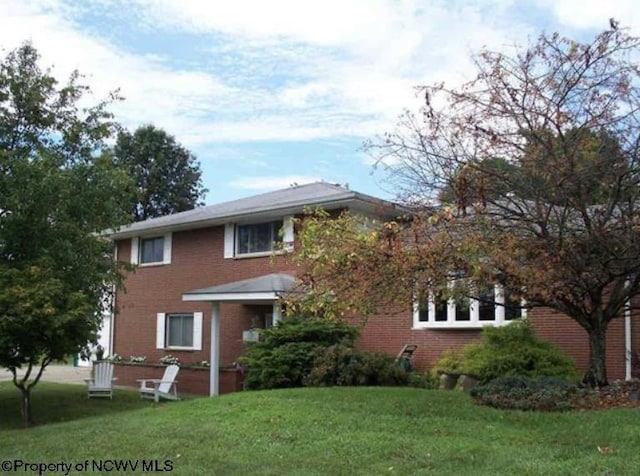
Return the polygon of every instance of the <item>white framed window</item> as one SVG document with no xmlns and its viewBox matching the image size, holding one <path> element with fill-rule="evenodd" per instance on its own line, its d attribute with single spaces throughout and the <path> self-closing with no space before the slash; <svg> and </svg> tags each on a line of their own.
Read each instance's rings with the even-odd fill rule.
<svg viewBox="0 0 640 476">
<path fill-rule="evenodd" d="M 277 220 L 268 222 L 237 225 L 236 232 L 236 255 L 272 252 L 277 244 L 282 241 L 280 234 L 283 224 L 283 220 Z"/>
<path fill-rule="evenodd" d="M 172 233 L 166 233 L 161 235 L 138 237 L 132 238 L 131 245 L 131 263 L 146 266 L 166 264 L 171 264 L 172 244 Z"/>
<path fill-rule="evenodd" d="M 230 223 L 225 226 L 224 258 L 268 255 L 277 250 L 277 245 L 284 243 L 285 247 L 288 251 L 292 250 L 294 238 L 293 231 L 293 217 L 286 217 L 280 220 L 276 220 L 253 223 Z"/>
<path fill-rule="evenodd" d="M 144 238 L 140 239 L 140 264 L 158 263 L 163 262 L 164 250 L 164 236 L 158 236 L 160 237 Z"/>
<path fill-rule="evenodd" d="M 203 312 L 195 312 L 193 313 L 157 313 L 156 340 L 156 348 L 161 349 L 196 350 L 202 350 L 202 330 Z"/>
<path fill-rule="evenodd" d="M 447 299 L 435 295 L 429 295 L 426 299 L 414 301 L 413 318 L 413 328 L 477 328 L 488 326 L 504 325 L 515 319 L 526 316 L 526 309 L 524 303 L 516 301 L 511 297 L 511 293 L 499 284 L 491 288 L 478 292 L 474 298 L 466 297 L 459 297 Z"/>
</svg>

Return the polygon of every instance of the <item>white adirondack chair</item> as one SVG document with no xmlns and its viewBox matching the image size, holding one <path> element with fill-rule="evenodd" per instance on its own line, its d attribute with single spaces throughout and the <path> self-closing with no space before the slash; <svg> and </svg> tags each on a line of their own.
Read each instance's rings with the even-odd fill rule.
<svg viewBox="0 0 640 476">
<path fill-rule="evenodd" d="M 138 379 L 137 382 L 141 382 L 140 391 L 141 398 L 150 398 L 157 402 L 162 398 L 172 400 L 178 400 L 177 390 L 176 385 L 177 381 L 175 379 L 180 368 L 178 365 L 169 365 L 166 369 L 162 378 L 163 379 Z"/>
<path fill-rule="evenodd" d="M 112 364 L 108 362 L 101 362 L 93 366 L 93 378 L 84 379 L 88 386 L 87 390 L 88 398 L 95 397 L 108 397 L 112 400 L 112 389 L 113 381 L 118 380 L 112 376 L 114 368 Z"/>
</svg>

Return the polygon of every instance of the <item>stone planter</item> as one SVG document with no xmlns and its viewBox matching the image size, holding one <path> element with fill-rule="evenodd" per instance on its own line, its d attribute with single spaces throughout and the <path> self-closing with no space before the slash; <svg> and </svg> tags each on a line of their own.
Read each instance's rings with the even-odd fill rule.
<svg viewBox="0 0 640 476">
<path fill-rule="evenodd" d="M 476 377 L 470 375 L 464 374 L 460 376 L 459 382 L 463 391 L 467 393 L 472 389 L 478 385 L 479 381 Z"/>
<path fill-rule="evenodd" d="M 456 386 L 457 383 L 460 376 L 459 374 L 449 373 L 442 373 L 440 377 L 440 388 L 447 390 L 453 390 Z"/>
</svg>

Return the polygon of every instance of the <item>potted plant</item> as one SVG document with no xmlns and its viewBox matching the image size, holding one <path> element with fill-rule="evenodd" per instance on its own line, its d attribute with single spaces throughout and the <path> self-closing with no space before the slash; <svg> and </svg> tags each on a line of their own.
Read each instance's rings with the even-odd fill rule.
<svg viewBox="0 0 640 476">
<path fill-rule="evenodd" d="M 445 349 L 435 364 L 434 368 L 440 377 L 440 384 L 442 388 L 449 390 L 454 389 L 462 372 L 462 358 L 459 353 L 452 349 Z"/>
</svg>

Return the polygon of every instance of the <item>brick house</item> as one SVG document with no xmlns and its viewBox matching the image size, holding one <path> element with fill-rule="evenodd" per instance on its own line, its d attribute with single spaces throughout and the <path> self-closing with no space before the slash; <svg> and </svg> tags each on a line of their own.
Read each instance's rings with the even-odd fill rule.
<svg viewBox="0 0 640 476">
<path fill-rule="evenodd" d="M 146 365 L 117 365 L 116 375 L 122 385 L 135 385 L 135 378 L 162 376 L 163 367 L 157 364 L 164 355 L 179 357 L 183 367 L 179 374 L 180 390 L 187 393 L 216 395 L 240 389 L 242 375 L 235 363 L 256 335 L 250 329 L 270 327 L 281 317 L 279 297 L 294 284 L 296 269 L 279 255 L 273 255 L 273 241 L 282 240 L 287 248 L 295 246 L 292 219 L 308 207 L 320 207 L 329 211 L 349 210 L 375 217 L 392 218 L 399 213 L 394 204 L 332 184 L 321 182 L 272 192 L 132 224 L 113 233 L 117 259 L 135 264 L 138 268 L 125 279 L 125 291 L 117 291 L 115 304 L 118 311 L 111 319 L 111 349 L 126 360 L 131 356 L 147 356 Z M 395 355 L 408 343 L 417 345 L 414 361 L 419 370 L 426 370 L 446 348 L 459 346 L 477 339 L 480 329 L 487 325 L 502 325 L 518 315 L 519 310 L 511 306 L 500 288 L 493 289 L 495 302 L 504 301 L 505 306 L 486 306 L 472 301 L 463 307 L 452 303 L 429 303 L 420 310 L 417 306 L 372 316 L 362 330 L 359 345 L 366 350 L 382 351 Z M 540 335 L 554 342 L 575 360 L 580 368 L 587 368 L 588 346 L 586 333 L 569 318 L 542 310 L 530 311 L 530 317 Z M 611 378 L 630 378 L 630 349 L 637 349 L 640 338 L 640 325 L 631 326 L 631 315 L 611 323 L 608 335 L 608 371 Z M 189 366 L 208 361 L 210 366 Z"/>
</svg>

